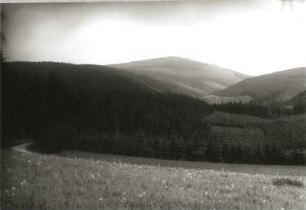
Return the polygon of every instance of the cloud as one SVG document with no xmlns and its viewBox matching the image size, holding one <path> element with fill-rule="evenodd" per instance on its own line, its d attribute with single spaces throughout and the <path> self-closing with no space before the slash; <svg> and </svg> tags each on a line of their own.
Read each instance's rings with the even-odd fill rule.
<svg viewBox="0 0 306 210">
<path fill-rule="evenodd" d="M 180 56 L 215 64 L 250 74 L 260 74 L 306 64 L 302 56 L 306 46 L 305 41 L 306 33 L 303 25 L 306 25 L 306 11 L 305 6 L 284 13 L 279 1 L 238 0 L 224 0 L 212 1 L 177 2 L 152 2 L 118 3 L 22 4 L 5 4 L 3 10 L 5 17 L 3 28 L 4 34 L 7 38 L 4 44 L 4 52 L 8 60 L 15 60 L 38 61 L 45 60 L 81 63 L 110 64 L 163 56 Z"/>
</svg>

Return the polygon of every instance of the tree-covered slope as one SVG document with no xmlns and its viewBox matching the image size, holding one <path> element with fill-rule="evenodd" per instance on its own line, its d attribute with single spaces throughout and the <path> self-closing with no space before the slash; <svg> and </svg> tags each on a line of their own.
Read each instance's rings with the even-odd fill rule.
<svg viewBox="0 0 306 210">
<path fill-rule="evenodd" d="M 287 116 L 275 119 L 263 119 L 259 117 L 239 114 L 234 114 L 218 112 L 215 112 L 204 119 L 207 122 L 211 125 L 213 139 L 212 149 L 215 151 L 210 155 L 215 159 L 220 160 L 256 163 L 292 164 L 305 164 L 306 156 L 306 114 Z"/>
<path fill-rule="evenodd" d="M 113 69 L 106 67 L 83 65 L 76 65 L 56 63 L 6 63 L 2 64 L 3 136 L 3 144 L 8 145 L 17 138 L 34 138 L 45 150 L 56 150 L 60 147 L 67 148 L 74 147 L 80 149 L 87 149 L 114 152 L 111 148 L 124 149 L 130 148 L 130 154 L 140 145 L 134 142 L 133 136 L 154 137 L 152 144 L 163 145 L 168 148 L 171 141 L 178 139 L 188 140 L 191 145 L 198 140 L 207 138 L 207 133 L 201 119 L 207 115 L 209 111 L 208 104 L 187 96 L 160 93 L 140 83 L 122 75 Z M 104 145 L 100 142 L 90 142 L 90 137 L 85 133 L 97 132 L 107 136 L 127 136 L 131 137 L 128 143 L 134 147 L 132 148 L 121 142 L 116 145 Z M 81 137 L 85 135 L 83 140 L 74 137 Z M 73 134 L 73 138 L 68 136 Z"/>
</svg>

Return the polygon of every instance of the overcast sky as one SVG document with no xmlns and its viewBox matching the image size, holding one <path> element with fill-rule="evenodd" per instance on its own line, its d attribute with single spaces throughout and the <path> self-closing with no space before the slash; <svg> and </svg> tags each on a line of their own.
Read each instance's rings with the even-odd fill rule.
<svg viewBox="0 0 306 210">
<path fill-rule="evenodd" d="M 37 4 L 9 4 L 2 7 L 4 19 L 2 17 L 2 29 L 4 33 L 3 48 L 7 60 L 38 61 L 57 61 L 75 63 L 112 64 L 165 56 L 179 56 L 207 63 L 214 64 L 251 75 L 258 75 L 295 67 L 306 66 L 306 3 L 299 3 L 282 5 L 279 0 L 208 0 L 199 2 L 155 2 L 121 3 Z"/>
</svg>

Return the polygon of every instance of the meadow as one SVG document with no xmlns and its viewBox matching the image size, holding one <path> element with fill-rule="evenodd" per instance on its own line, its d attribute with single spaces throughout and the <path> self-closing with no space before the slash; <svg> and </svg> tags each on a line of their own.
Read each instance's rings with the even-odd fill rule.
<svg viewBox="0 0 306 210">
<path fill-rule="evenodd" d="M 298 176 L 288 172 L 280 173 L 283 167 L 279 167 L 273 174 L 273 166 L 269 173 L 246 173 L 242 170 L 240 172 L 223 168 L 188 167 L 183 165 L 169 166 L 164 161 L 159 165 L 149 165 L 144 162 L 148 160 L 139 159 L 139 161 L 126 160 L 122 157 L 115 159 L 111 156 L 100 158 L 78 157 L 78 158 L 39 154 L 28 154 L 15 151 L 2 150 L 1 159 L 1 209 L 120 209 L 306 209 L 306 176 L 301 172 Z M 300 167 L 300 171 L 304 171 L 306 167 Z M 195 163 L 189 162 L 190 166 Z"/>
<path fill-rule="evenodd" d="M 59 153 L 62 157 L 76 158 L 89 159 L 105 161 L 112 162 L 120 162 L 129 164 L 158 166 L 190 169 L 207 170 L 212 170 L 234 172 L 238 173 L 259 174 L 286 175 L 301 176 L 306 176 L 306 166 L 278 165 L 271 165 L 249 164 L 221 163 L 198 161 L 169 160 L 139 157 L 128 156 L 108 154 L 90 152 L 71 150 L 66 150 Z"/>
</svg>

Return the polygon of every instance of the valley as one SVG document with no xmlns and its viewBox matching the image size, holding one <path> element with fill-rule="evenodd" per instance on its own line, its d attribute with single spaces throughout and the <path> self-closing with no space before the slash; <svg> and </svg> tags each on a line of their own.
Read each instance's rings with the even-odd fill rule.
<svg viewBox="0 0 306 210">
<path fill-rule="evenodd" d="M 216 208 L 250 209 L 257 208 L 266 209 L 305 208 L 306 119 L 304 91 L 277 105 L 259 101 L 247 95 L 239 97 L 245 101 L 231 101 L 237 96 L 225 96 L 229 100 L 225 103 L 220 97 L 220 103 L 212 104 L 204 102 L 210 95 L 202 97 L 210 91 L 228 87 L 229 89 L 252 79 L 227 71 L 227 76 L 234 75 L 233 86 L 227 83 L 220 86 L 198 75 L 199 80 L 206 84 L 202 86 L 195 78 L 173 73 L 173 69 L 147 69 L 148 73 L 144 73 L 139 69 L 134 71 L 115 67 L 92 65 L 79 65 L 49 62 L 4 62 L 2 66 L 3 132 L 1 156 L 1 204 L 3 208 L 54 209 L 136 209 L 212 209 Z M 30 151 L 18 144 L 30 145 Z M 301 86 L 291 85 L 296 92 Z M 174 58 L 168 59 L 164 62 L 168 65 Z M 281 94 L 288 96 L 288 91 Z M 217 71 L 214 66 L 212 71 Z"/>
<path fill-rule="evenodd" d="M 135 66 L 136 71 L 122 69 L 112 67 L 93 65 L 80 65 L 46 62 L 41 63 L 27 62 L 5 63 L 2 80 L 5 91 L 3 95 L 4 123 L 4 134 L 3 145 L 7 147 L 16 145 L 19 139 L 32 139 L 38 149 L 48 153 L 54 153 L 67 149 L 162 159 L 235 163 L 305 165 L 306 136 L 305 99 L 303 92 L 298 93 L 288 100 L 277 105 L 259 101 L 242 103 L 229 101 L 225 103 L 212 105 L 196 97 L 190 97 L 187 93 L 191 88 L 180 85 L 184 90 L 177 93 L 166 88 L 173 87 L 174 83 L 160 83 L 159 79 L 148 76 L 145 72 L 154 72 L 161 77 L 165 73 L 173 78 L 177 76 L 187 85 L 191 78 L 187 76 L 185 67 L 197 66 L 198 74 L 220 74 L 226 79 L 226 74 L 236 75 L 236 79 L 244 77 L 228 70 L 216 70 L 215 65 L 209 71 L 210 66 L 181 58 L 171 57 L 162 59 L 155 59 L 147 61 L 133 62 L 124 65 Z M 266 81 L 271 88 L 275 84 L 274 90 L 291 78 L 303 79 L 304 68 L 244 79 L 241 83 L 246 85 L 250 80 L 250 87 L 262 88 L 253 85 L 259 80 Z M 237 83 L 227 89 L 232 90 L 241 85 Z M 195 74 L 205 84 L 206 79 Z M 166 70 L 160 66 L 173 67 Z M 300 91 L 304 87 L 298 85 Z M 182 66 L 175 71 L 175 67 Z M 152 68 L 156 64 L 158 68 Z"/>
</svg>

